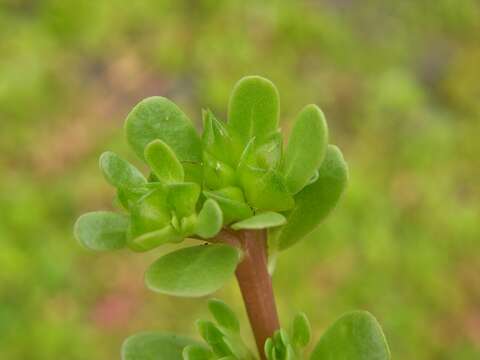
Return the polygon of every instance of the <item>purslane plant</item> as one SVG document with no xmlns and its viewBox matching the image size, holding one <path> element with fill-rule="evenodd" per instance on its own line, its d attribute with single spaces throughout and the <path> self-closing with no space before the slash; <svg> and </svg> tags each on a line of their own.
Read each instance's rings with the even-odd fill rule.
<svg viewBox="0 0 480 360">
<path fill-rule="evenodd" d="M 186 337 L 160 332 L 141 333 L 126 339 L 122 349 L 122 358 L 126 360 L 169 359 L 200 360 L 204 359 L 269 360 L 291 360 L 304 358 L 303 349 L 310 341 L 310 326 L 304 313 L 297 315 L 288 330 L 280 328 L 269 270 L 277 253 L 291 247 L 317 227 L 337 204 L 348 180 L 348 169 L 341 152 L 336 146 L 328 144 L 328 129 L 323 113 L 316 105 L 308 105 L 298 114 L 285 149 L 279 124 L 279 96 L 276 88 L 269 80 L 256 76 L 242 78 L 235 86 L 229 101 L 228 122 L 221 121 L 209 110 L 203 110 L 203 132 L 200 137 L 188 117 L 171 101 L 162 97 L 150 97 L 137 104 L 126 119 L 125 131 L 128 142 L 138 157 L 148 165 L 150 172 L 147 176 L 112 151 L 103 153 L 100 158 L 100 167 L 107 181 L 116 188 L 118 201 L 122 208 L 119 212 L 97 211 L 80 216 L 75 225 L 75 237 L 87 248 L 100 251 L 128 248 L 136 252 L 148 251 L 168 243 L 180 243 L 186 238 L 202 240 L 200 245 L 183 247 L 160 257 L 146 270 L 145 283 L 153 291 L 174 296 L 199 297 L 213 293 L 235 274 L 240 288 L 257 346 L 258 355 L 249 350 L 240 338 L 238 320 L 231 310 L 219 300 L 211 300 L 208 307 L 217 322 L 198 320 L 197 327 L 208 347 Z M 380 327 L 371 314 L 359 311 L 345 314 L 326 331 L 308 358 L 313 360 L 330 359 L 390 359 L 389 350 Z"/>
</svg>

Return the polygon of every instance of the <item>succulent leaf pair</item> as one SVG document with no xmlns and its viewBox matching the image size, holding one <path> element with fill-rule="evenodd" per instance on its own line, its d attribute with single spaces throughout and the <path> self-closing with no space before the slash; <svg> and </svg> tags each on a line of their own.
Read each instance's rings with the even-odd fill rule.
<svg viewBox="0 0 480 360">
<path fill-rule="evenodd" d="M 310 342 L 311 336 L 310 324 L 305 314 L 301 313 L 297 314 L 288 330 L 280 329 L 270 338 L 265 343 L 265 355 L 267 360 L 300 360 L 308 358 L 309 360 L 340 359 L 373 360 L 386 360 L 390 358 L 390 352 L 381 328 L 375 318 L 367 312 L 361 311 L 353 311 L 345 314 L 335 321 L 323 334 L 309 357 L 305 357 L 305 349 Z M 238 319 L 235 314 L 226 304 L 219 300 L 213 299 L 208 302 L 208 307 L 216 322 L 201 320 L 197 320 L 197 328 L 206 345 L 200 343 L 194 340 L 181 336 L 158 332 L 141 333 L 130 337 L 124 343 L 122 349 L 122 360 L 150 359 L 150 358 L 170 360 L 253 360 L 257 359 L 245 344 L 240 335 L 240 327 Z"/>
</svg>

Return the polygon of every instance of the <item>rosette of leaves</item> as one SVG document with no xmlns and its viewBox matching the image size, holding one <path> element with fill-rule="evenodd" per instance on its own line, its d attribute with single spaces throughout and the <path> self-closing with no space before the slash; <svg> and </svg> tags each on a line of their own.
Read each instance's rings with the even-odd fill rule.
<svg viewBox="0 0 480 360">
<path fill-rule="evenodd" d="M 390 352 L 381 328 L 375 318 L 367 312 L 361 311 L 355 311 L 343 315 L 325 331 L 309 356 L 305 353 L 311 338 L 311 331 L 310 324 L 305 314 L 300 313 L 295 316 L 289 328 L 277 330 L 273 336 L 266 341 L 264 350 L 267 360 L 300 360 L 304 359 L 315 360 L 385 360 L 390 359 Z M 125 341 L 122 348 L 122 360 L 156 359 L 175 360 L 256 360 L 257 358 L 241 338 L 239 320 L 233 311 L 223 302 L 213 298 L 207 305 L 215 321 L 198 320 L 196 324 L 199 333 L 205 344 L 196 341 L 187 337 L 159 332 L 148 332 L 135 335 Z"/>
</svg>

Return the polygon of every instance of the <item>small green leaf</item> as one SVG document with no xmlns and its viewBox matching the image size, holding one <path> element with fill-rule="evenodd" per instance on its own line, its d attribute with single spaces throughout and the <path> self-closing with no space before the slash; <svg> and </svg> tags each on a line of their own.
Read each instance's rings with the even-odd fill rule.
<svg viewBox="0 0 480 360">
<path fill-rule="evenodd" d="M 239 255 L 238 250 L 230 246 L 221 244 L 203 245 L 185 248 L 170 253 L 162 257 L 152 264 L 146 273 L 145 278 L 147 287 L 154 291 L 161 293 L 178 296 L 189 297 L 200 297 L 214 292 L 220 288 L 233 274 L 239 259 Z"/>
<path fill-rule="evenodd" d="M 184 170 L 180 162 L 171 148 L 164 142 L 157 139 L 148 144 L 145 149 L 145 158 L 148 164 L 158 179 L 164 183 L 176 183 L 184 181 Z"/>
<path fill-rule="evenodd" d="M 234 169 L 225 163 L 215 159 L 215 158 L 205 152 L 203 158 L 203 176 L 205 187 L 209 189 L 215 190 L 226 187 L 231 186 L 236 183 L 236 175 Z"/>
<path fill-rule="evenodd" d="M 328 130 L 326 121 L 322 112 L 317 106 L 312 104 L 305 107 L 298 116 L 289 139 L 282 168 L 282 172 L 285 176 L 287 186 L 292 194 L 294 194 L 301 190 L 309 181 L 318 169 L 324 158 L 328 142 Z"/>
<path fill-rule="evenodd" d="M 284 216 L 278 213 L 267 211 L 268 212 L 261 213 L 231 225 L 231 228 L 235 230 L 248 229 L 262 229 L 279 226 L 285 224 L 286 220 Z"/>
<path fill-rule="evenodd" d="M 265 342 L 264 347 L 264 352 L 268 360 L 274 360 L 273 354 L 274 348 L 274 344 L 272 338 L 268 338 Z"/>
<path fill-rule="evenodd" d="M 229 187 L 216 191 L 203 191 L 205 197 L 215 200 L 219 205 L 222 210 L 224 224 L 230 224 L 231 222 L 241 220 L 249 217 L 253 215 L 252 209 L 245 203 L 242 191 L 238 188 L 234 187 Z"/>
<path fill-rule="evenodd" d="M 222 331 L 213 323 L 209 321 L 205 320 L 197 320 L 196 324 L 201 337 L 209 344 L 215 354 L 219 357 L 228 356 L 233 355 L 229 347 L 225 342 L 225 337 Z"/>
<path fill-rule="evenodd" d="M 173 334 L 157 332 L 144 332 L 129 337 L 124 342 L 122 346 L 121 355 L 122 360 L 183 360 L 182 352 L 185 347 L 192 345 L 201 346 L 198 342 L 186 337 Z"/>
<path fill-rule="evenodd" d="M 107 211 L 98 211 L 96 212 L 90 212 L 79 217 L 74 226 L 74 236 L 84 246 L 92 250 L 101 251 L 121 249 L 126 245 L 126 232 L 129 225 L 129 219 L 127 216 Z"/>
<path fill-rule="evenodd" d="M 338 359 L 371 360 L 390 360 L 390 352 L 384 335 L 380 326 L 377 321 L 370 313 L 363 311 L 355 311 L 343 315 L 331 326 L 327 330 L 320 339 L 311 355 L 310 360 L 334 360 Z"/>
<path fill-rule="evenodd" d="M 139 187 L 143 185 L 147 182 L 142 173 L 135 167 L 125 160 L 120 157 L 116 154 L 110 151 L 106 151 L 100 156 L 99 163 L 101 169 L 107 181 L 112 185 L 118 188 L 130 188 Z"/>
<path fill-rule="evenodd" d="M 248 76 L 238 81 L 233 90 L 229 101 L 228 116 L 228 128 L 237 145 L 237 153 L 240 154 L 243 148 L 252 137 L 256 137 L 260 143 L 273 132 L 277 130 L 279 117 L 279 97 L 277 89 L 272 82 L 264 78 L 257 76 Z"/>
<path fill-rule="evenodd" d="M 165 98 L 156 96 L 144 99 L 138 104 L 134 108 L 127 117 L 125 125 L 126 136 L 129 143 L 140 158 L 144 160 L 144 150 L 147 145 L 154 140 L 159 139 L 171 147 L 180 161 L 201 162 L 201 158 L 202 148 L 200 138 L 188 117 L 172 102 Z"/>
<path fill-rule="evenodd" d="M 295 346 L 300 347 L 305 347 L 309 343 L 311 336 L 311 329 L 310 324 L 307 317 L 304 313 L 300 313 L 295 316 L 293 321 L 291 333 L 292 333 L 292 342 Z"/>
<path fill-rule="evenodd" d="M 203 149 L 217 159 L 226 164 L 233 166 L 234 164 L 232 157 L 232 147 L 231 138 L 225 125 L 222 121 L 218 120 L 210 110 L 206 110 L 202 112 L 203 118 L 203 136 L 202 134 Z"/>
<path fill-rule="evenodd" d="M 329 144 L 325 158 L 319 170 L 319 176 L 317 181 L 307 186 L 295 196 L 295 206 L 287 216 L 287 222 L 276 234 L 276 243 L 281 251 L 293 245 L 314 230 L 336 205 L 347 184 L 348 176 L 348 168 L 339 149 Z"/>
<path fill-rule="evenodd" d="M 215 359 L 214 355 L 210 350 L 205 348 L 205 347 L 197 345 L 190 345 L 186 347 L 185 347 L 183 351 L 183 360 L 211 360 Z"/>
<path fill-rule="evenodd" d="M 223 215 L 222 211 L 220 207 L 216 201 L 212 199 L 205 200 L 205 202 L 198 216 L 196 226 L 195 233 L 199 235 L 203 238 L 209 238 L 213 237 L 218 234 L 222 227 L 223 223 Z"/>
<path fill-rule="evenodd" d="M 240 329 L 240 325 L 238 319 L 232 309 L 228 306 L 222 301 L 217 299 L 211 299 L 208 303 L 208 307 L 210 311 L 219 325 L 224 328 L 230 331 L 235 333 L 239 333 Z"/>
<path fill-rule="evenodd" d="M 151 190 L 137 201 L 131 208 L 131 220 L 130 237 L 135 238 L 146 233 L 152 232 L 163 228 L 169 224 L 171 219 L 171 212 L 167 200 L 167 191 L 164 187 L 161 187 Z"/>
<path fill-rule="evenodd" d="M 171 225 L 168 225 L 163 228 L 155 231 L 149 232 L 135 238 L 129 239 L 128 244 L 131 249 L 138 252 L 142 252 L 150 250 L 164 244 L 169 243 L 177 243 L 182 241 L 183 237 Z"/>
<path fill-rule="evenodd" d="M 195 183 L 180 183 L 176 184 L 172 184 L 168 186 L 168 202 L 179 218 L 182 218 L 190 215 L 194 213 L 195 209 L 200 193 L 200 186 Z"/>
</svg>

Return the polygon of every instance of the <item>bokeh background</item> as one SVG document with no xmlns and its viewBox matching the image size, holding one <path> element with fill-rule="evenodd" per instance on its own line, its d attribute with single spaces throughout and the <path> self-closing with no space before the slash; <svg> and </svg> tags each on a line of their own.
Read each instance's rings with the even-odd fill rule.
<svg viewBox="0 0 480 360">
<path fill-rule="evenodd" d="M 306 103 L 317 103 L 325 111 L 331 131 L 331 141 L 340 145 L 350 165 L 351 183 L 340 205 L 325 224 L 304 241 L 280 256 L 274 282 L 282 319 L 286 324 L 295 312 L 303 309 L 312 321 L 316 340 L 328 324 L 345 311 L 358 308 L 370 310 L 381 321 L 396 359 L 480 359 L 480 140 L 480 5 L 476 0 L 358 1 L 345 0 L 299 1 L 215 1 L 1 0 L 0 5 L 0 359 L 40 359 L 118 359 L 122 339 L 140 330 L 157 329 L 194 334 L 194 319 L 206 315 L 206 300 L 177 299 L 151 293 L 142 284 L 144 270 L 164 249 L 141 255 L 124 251 L 99 255 L 83 249 L 72 238 L 72 225 L 79 214 L 94 209 L 111 209 L 113 193 L 98 170 L 97 158 L 107 148 L 136 161 L 123 136 L 122 125 L 127 112 L 143 97 L 163 94 L 177 102 L 198 125 L 202 107 L 209 107 L 224 119 L 230 90 L 237 79 L 250 73 L 266 76 L 278 85 L 282 103 L 282 126 L 287 132 L 295 115 Z M 217 294 L 242 314 L 244 333 L 251 339 L 236 283 L 232 282 Z"/>
</svg>

